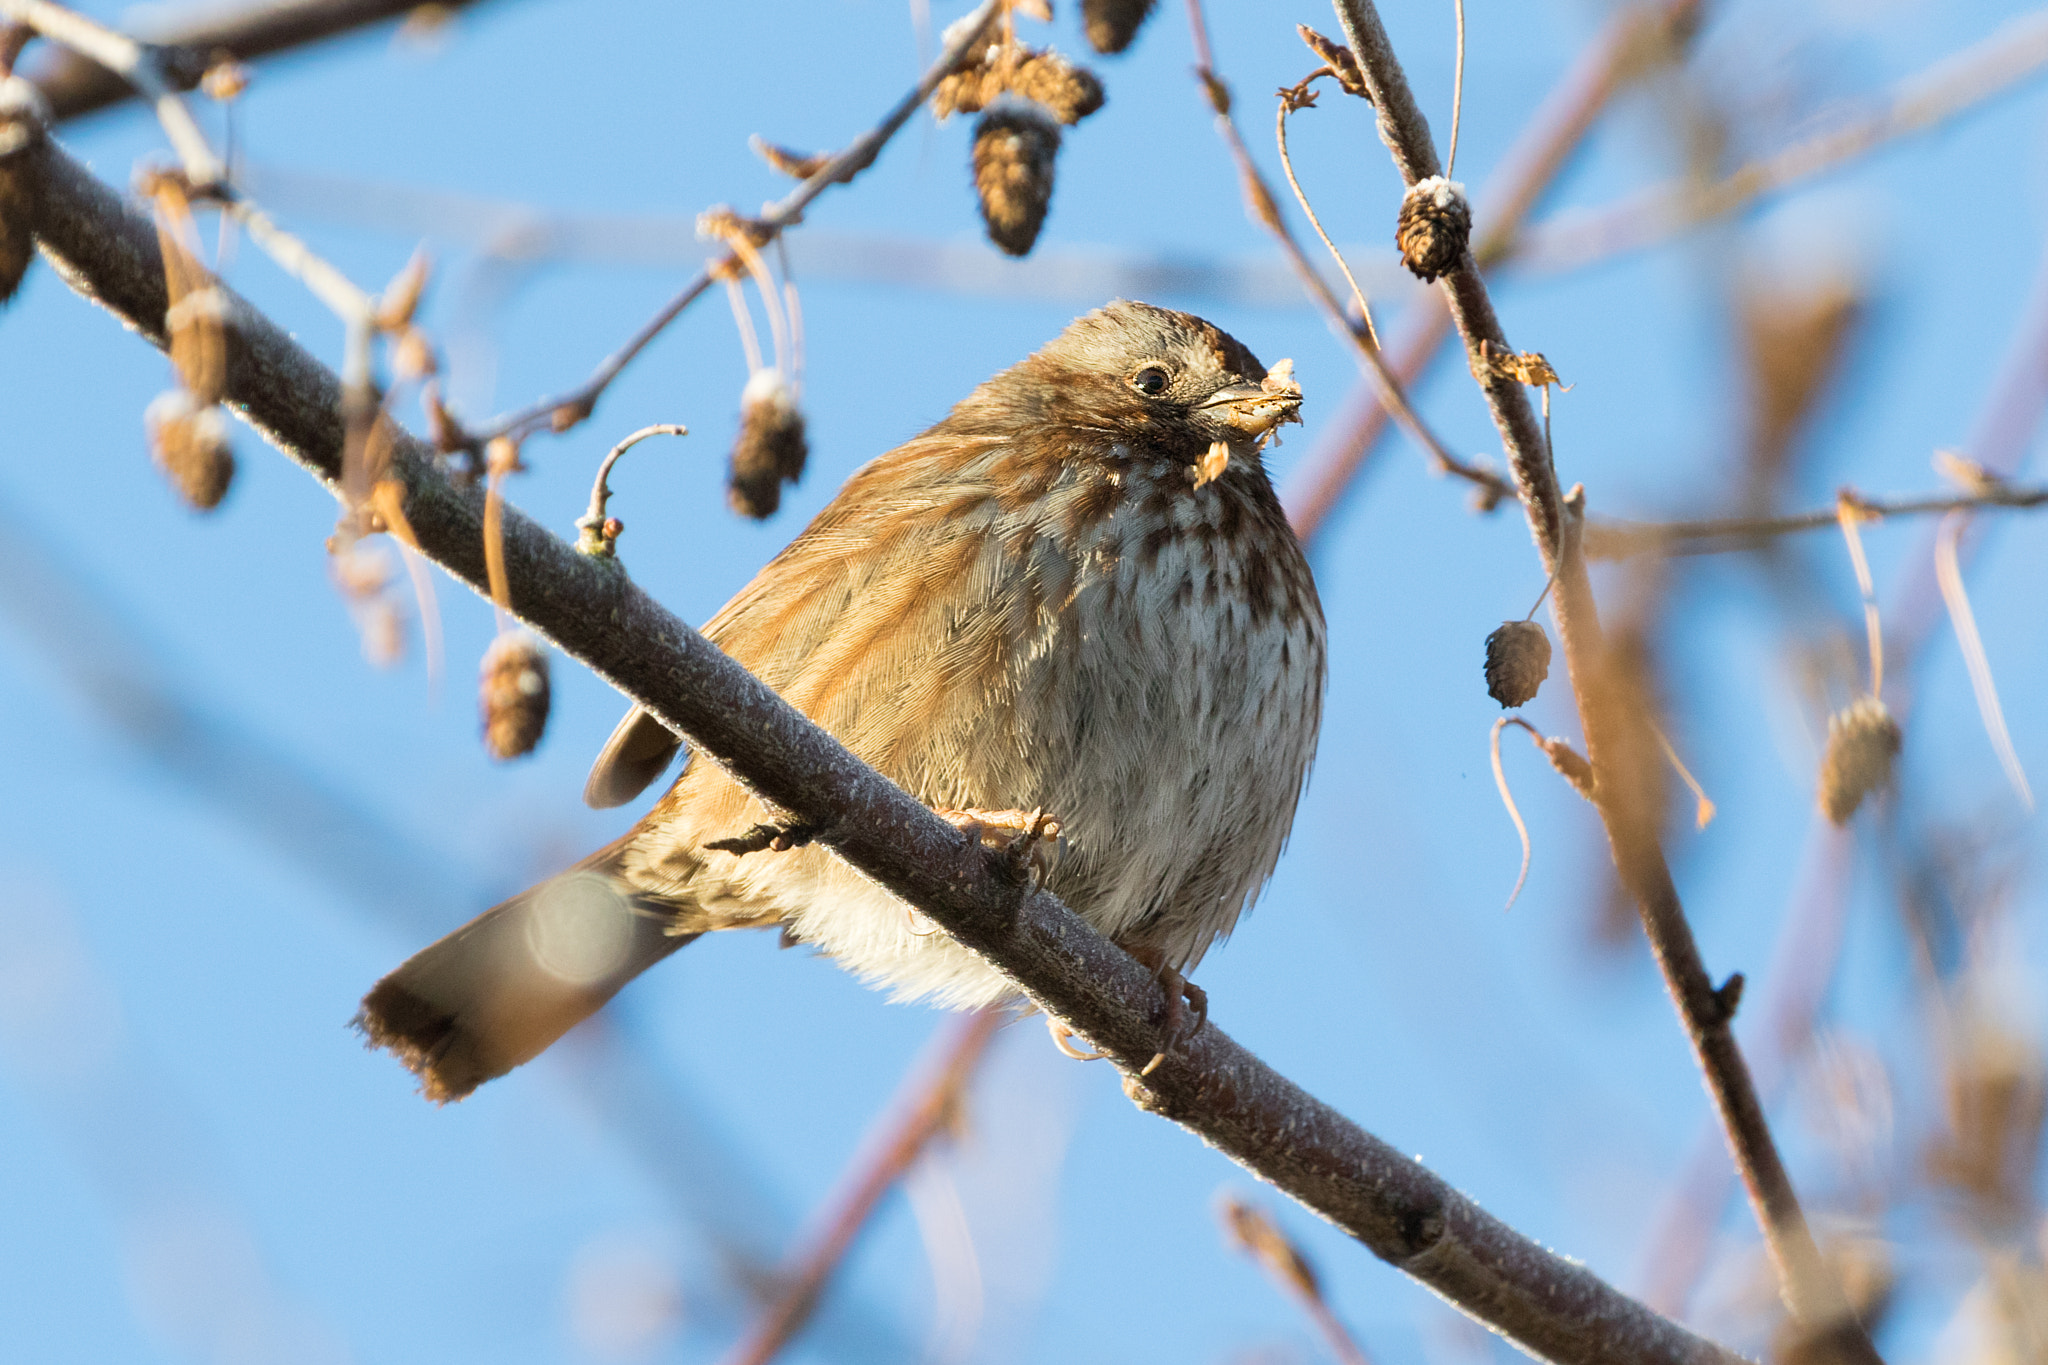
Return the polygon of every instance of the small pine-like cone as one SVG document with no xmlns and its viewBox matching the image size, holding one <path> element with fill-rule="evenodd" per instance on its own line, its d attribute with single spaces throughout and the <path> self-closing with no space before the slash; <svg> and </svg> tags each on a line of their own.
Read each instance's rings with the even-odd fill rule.
<svg viewBox="0 0 2048 1365">
<path fill-rule="evenodd" d="M 1418 181 L 1406 192 L 1398 215 L 1396 239 L 1405 267 L 1427 283 L 1455 268 L 1463 256 L 1470 238 L 1471 213 L 1461 185 L 1438 175 Z"/>
<path fill-rule="evenodd" d="M 1102 108 L 1105 97 L 1102 85 L 1092 72 L 1073 64 L 1056 51 L 1034 52 L 1017 65 L 1008 82 L 1008 91 L 1039 104 L 1061 124 L 1070 126 Z"/>
<path fill-rule="evenodd" d="M 1488 693 L 1505 709 L 1520 707 L 1536 696 L 1548 673 L 1553 649 L 1542 626 L 1533 620 L 1507 621 L 1487 637 L 1484 672 Z"/>
<path fill-rule="evenodd" d="M 1835 825 L 1845 825 L 1870 793 L 1889 785 L 1902 743 L 1901 728 L 1880 700 L 1865 695 L 1830 717 L 1828 739 L 1821 769 L 1819 795 L 1822 810 Z"/>
<path fill-rule="evenodd" d="M 4 161 L 0 161 L 0 305 L 8 302 L 19 287 L 34 256 L 34 246 L 29 224 L 31 203 L 26 181 L 26 171 L 18 166 L 12 169 Z"/>
<path fill-rule="evenodd" d="M 502 761 L 520 757 L 532 751 L 544 732 L 550 706 L 550 682 L 547 656 L 538 639 L 523 631 L 510 631 L 498 636 L 486 652 L 481 663 L 480 708 L 485 746 L 492 757 Z"/>
<path fill-rule="evenodd" d="M 151 402 L 144 416 L 152 457 L 187 503 L 197 510 L 209 511 L 220 505 L 232 482 L 235 470 L 226 416 L 218 406 L 198 404 L 185 389 L 171 389 Z"/>
<path fill-rule="evenodd" d="M 941 80 L 934 89 L 929 103 L 933 116 L 942 122 L 954 113 L 977 113 L 1001 94 L 1005 86 L 1004 56 L 1008 49 L 1001 43 L 991 43 L 983 48 L 972 60 Z"/>
<path fill-rule="evenodd" d="M 740 430 L 732 454 L 728 488 L 730 504 L 735 511 L 759 521 L 778 511 L 782 484 L 800 480 L 808 457 L 805 424 L 790 383 L 777 369 L 765 368 L 754 373 L 743 392 Z"/>
<path fill-rule="evenodd" d="M 1029 253 L 1042 228 L 1054 186 L 1054 162 L 1061 142 L 1058 128 L 1044 116 L 1030 110 L 998 110 L 985 114 L 976 125 L 971 167 L 988 236 L 1005 253 L 1020 257 Z"/>
<path fill-rule="evenodd" d="M 1119 53 L 1129 46 L 1139 29 L 1154 9 L 1155 0 L 1083 0 L 1082 11 L 1085 31 L 1090 43 L 1098 53 L 1107 54 Z"/>
<path fill-rule="evenodd" d="M 184 387 L 200 405 L 218 404 L 224 395 L 231 330 L 228 296 L 217 286 L 210 285 L 186 292 L 165 314 L 170 356 Z"/>
</svg>

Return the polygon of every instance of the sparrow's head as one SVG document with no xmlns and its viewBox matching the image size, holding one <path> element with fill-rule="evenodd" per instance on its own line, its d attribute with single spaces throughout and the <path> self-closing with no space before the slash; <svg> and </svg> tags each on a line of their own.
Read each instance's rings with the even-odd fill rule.
<svg viewBox="0 0 2048 1365">
<path fill-rule="evenodd" d="M 1270 373 L 1242 344 L 1212 324 L 1191 315 L 1122 299 L 1079 318 L 1049 345 L 984 388 L 989 398 L 1010 408 L 1029 407 L 1034 421 L 1096 432 L 1191 460 L 1219 441 L 1245 453 L 1253 452 L 1280 423 L 1298 420 L 1301 392 L 1291 375 L 1291 362 L 1283 361 Z"/>
</svg>

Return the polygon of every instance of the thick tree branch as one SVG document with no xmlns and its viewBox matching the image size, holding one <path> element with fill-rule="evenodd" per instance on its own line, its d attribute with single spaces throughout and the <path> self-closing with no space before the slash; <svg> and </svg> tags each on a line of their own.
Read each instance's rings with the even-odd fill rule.
<svg viewBox="0 0 2048 1365">
<path fill-rule="evenodd" d="M 1567 1362 L 1736 1362 L 1739 1357 L 1652 1313 L 1579 1266 L 1505 1227 L 1440 1179 L 1271 1070 L 1212 1023 L 1147 1078 L 1137 1073 L 1154 1054 L 1166 1005 L 1154 976 L 1045 892 L 1011 881 L 996 859 L 854 756 L 633 584 L 616 562 L 587 558 L 514 510 L 506 512 L 504 546 L 517 614 L 673 728 L 765 800 L 819 830 L 819 840 L 1004 971 L 1041 1007 L 1114 1059 L 1136 1104 L 1171 1118 L 1364 1242 L 1370 1250 L 1540 1357 Z M 70 285 L 160 347 L 164 338 L 165 276 L 153 225 L 47 140 L 22 154 L 35 196 L 37 242 Z M 339 495 L 343 441 L 340 381 L 277 326 L 231 295 L 237 341 L 226 397 L 259 432 Z M 393 424 L 391 474 L 406 487 L 405 509 L 423 551 L 481 594 L 485 589 L 481 489 L 452 484 L 428 448 Z"/>
<path fill-rule="evenodd" d="M 1876 1361 L 1878 1357 L 1819 1253 L 1772 1136 L 1751 1077 L 1730 1029 L 1731 1015 L 1706 971 L 1661 848 L 1657 802 L 1649 798 L 1661 759 L 1635 679 L 1606 649 L 1578 535 L 1527 388 L 1488 358 L 1512 353 L 1470 250 L 1441 283 L 1453 320 L 1465 342 L 1468 362 L 1495 418 L 1545 570 L 1555 577 L 1554 611 L 1595 777 L 1595 803 L 1606 828 L 1619 877 L 1638 905 L 1644 928 L 1722 1119 L 1794 1318 L 1827 1360 Z M 1333 0 L 1369 89 L 1380 133 L 1407 185 L 1440 174 L 1433 139 L 1371 0 Z"/>
</svg>

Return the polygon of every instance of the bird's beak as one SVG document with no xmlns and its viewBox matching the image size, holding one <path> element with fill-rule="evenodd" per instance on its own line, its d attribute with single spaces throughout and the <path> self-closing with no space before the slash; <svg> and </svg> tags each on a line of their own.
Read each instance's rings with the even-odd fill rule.
<svg viewBox="0 0 2048 1365">
<path fill-rule="evenodd" d="M 1262 436 L 1286 421 L 1299 421 L 1298 412 L 1302 399 L 1300 387 L 1292 378 L 1290 362 L 1284 360 L 1275 365 L 1263 382 L 1233 384 L 1218 390 L 1197 406 L 1199 410 L 1222 410 L 1218 415 L 1229 425 L 1250 435 Z"/>
</svg>

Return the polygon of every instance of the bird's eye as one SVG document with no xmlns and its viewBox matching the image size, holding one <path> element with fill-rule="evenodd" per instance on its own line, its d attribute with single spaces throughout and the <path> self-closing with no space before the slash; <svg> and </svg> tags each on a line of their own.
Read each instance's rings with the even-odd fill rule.
<svg viewBox="0 0 2048 1365">
<path fill-rule="evenodd" d="M 1163 369 L 1156 367 L 1147 367 L 1136 374 L 1131 381 L 1132 386 L 1140 392 L 1149 396 L 1156 395 L 1164 391 L 1169 382 L 1169 377 Z"/>
</svg>

